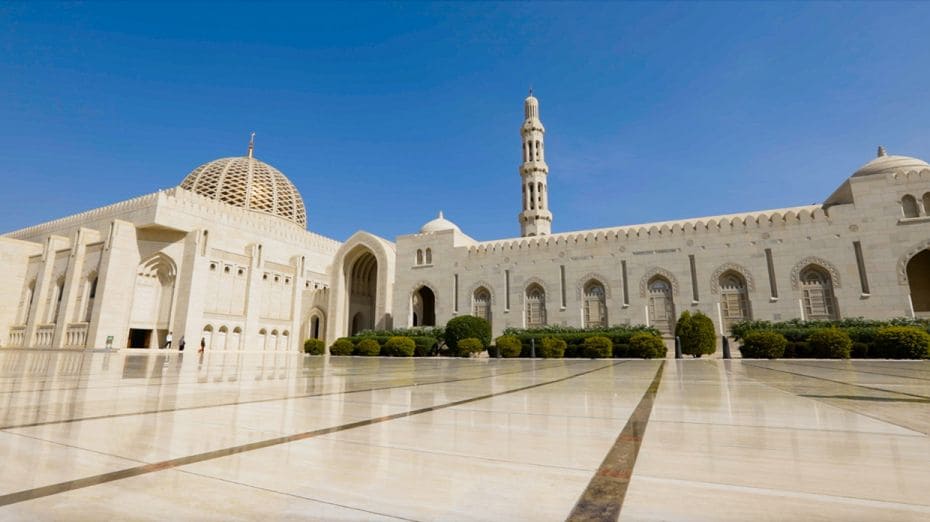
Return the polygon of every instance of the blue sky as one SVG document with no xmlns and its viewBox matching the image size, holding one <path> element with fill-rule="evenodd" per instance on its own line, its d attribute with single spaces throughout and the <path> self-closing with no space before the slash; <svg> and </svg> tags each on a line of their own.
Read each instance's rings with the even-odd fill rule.
<svg viewBox="0 0 930 522">
<path fill-rule="evenodd" d="M 918 3 L 505 3 L 375 4 L 0 3 L 0 133 L 4 186 L 0 196 L 0 230 L 7 231 L 177 185 L 190 170 L 211 159 L 245 153 L 250 130 L 257 132 L 256 156 L 282 170 L 303 192 L 311 230 L 342 240 L 360 228 L 390 238 L 415 231 L 441 209 L 467 233 L 480 240 L 518 236 L 521 100 L 531 83 L 540 102 L 546 138 L 554 232 L 807 204 L 821 201 L 882 144 L 891 152 L 930 159 L 930 5 Z"/>
</svg>

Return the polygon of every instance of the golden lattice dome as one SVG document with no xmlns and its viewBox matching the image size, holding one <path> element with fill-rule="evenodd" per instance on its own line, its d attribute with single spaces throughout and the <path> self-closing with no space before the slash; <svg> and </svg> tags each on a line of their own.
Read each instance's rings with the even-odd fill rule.
<svg viewBox="0 0 930 522">
<path fill-rule="evenodd" d="M 179 187 L 204 196 L 235 206 L 280 217 L 306 228 L 306 211 L 301 195 L 293 184 L 283 173 L 271 166 L 250 156 L 217 159 L 199 166 L 186 176 Z"/>
</svg>

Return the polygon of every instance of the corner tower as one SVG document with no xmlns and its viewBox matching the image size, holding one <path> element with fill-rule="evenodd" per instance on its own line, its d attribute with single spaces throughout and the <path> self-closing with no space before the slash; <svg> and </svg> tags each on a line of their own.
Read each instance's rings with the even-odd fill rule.
<svg viewBox="0 0 930 522">
<path fill-rule="evenodd" d="M 551 234 L 552 213 L 549 211 L 547 182 L 548 170 L 544 154 L 544 136 L 545 130 L 539 116 L 539 103 L 530 90 L 529 96 L 524 101 L 525 118 L 521 130 L 523 161 L 519 169 L 522 182 L 522 210 L 518 217 L 520 224 L 522 237 L 545 235 Z"/>
</svg>

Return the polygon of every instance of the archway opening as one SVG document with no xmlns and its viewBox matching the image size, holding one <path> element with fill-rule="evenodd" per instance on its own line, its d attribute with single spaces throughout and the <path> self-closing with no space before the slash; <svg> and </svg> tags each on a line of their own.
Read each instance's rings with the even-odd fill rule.
<svg viewBox="0 0 930 522">
<path fill-rule="evenodd" d="M 930 250 L 925 249 L 920 252 L 911 258 L 907 265 L 906 270 L 911 298 L 914 313 L 919 317 L 925 318 L 930 317 Z"/>
<path fill-rule="evenodd" d="M 347 263 L 346 276 L 348 300 L 349 331 L 353 336 L 363 330 L 375 328 L 375 321 L 377 294 L 377 283 L 378 263 L 372 252 L 362 247 L 360 251 L 353 260 Z"/>
<path fill-rule="evenodd" d="M 658 330 L 665 336 L 670 336 L 674 330 L 675 322 L 675 309 L 672 291 L 672 285 L 668 280 L 660 276 L 655 276 L 647 283 L 648 291 L 648 309 L 652 326 Z"/>
<path fill-rule="evenodd" d="M 139 265 L 134 285 L 129 328 L 137 331 L 132 335 L 137 346 L 144 337 L 146 347 L 164 346 L 170 326 L 176 275 L 176 267 L 173 261 L 163 254 L 156 254 Z"/>
<path fill-rule="evenodd" d="M 435 311 L 435 295 L 429 287 L 423 286 L 416 290 L 412 296 L 413 322 L 413 326 L 435 326 L 436 322 Z"/>
<path fill-rule="evenodd" d="M 587 328 L 599 328 L 608 326 L 606 300 L 606 293 L 604 285 L 598 280 L 592 279 L 585 284 L 583 290 L 583 312 L 584 326 Z"/>
<path fill-rule="evenodd" d="M 725 330 L 729 332 L 732 325 L 741 321 L 751 319 L 751 314 L 748 297 L 746 280 L 740 273 L 733 270 L 728 270 L 720 276 L 718 283 L 720 288 L 721 296 L 721 314 L 723 318 L 724 326 Z"/>
</svg>

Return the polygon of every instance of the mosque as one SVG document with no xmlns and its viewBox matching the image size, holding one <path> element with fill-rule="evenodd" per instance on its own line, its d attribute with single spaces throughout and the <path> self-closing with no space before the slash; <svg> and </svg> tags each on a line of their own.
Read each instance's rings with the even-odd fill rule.
<svg viewBox="0 0 930 522">
<path fill-rule="evenodd" d="M 254 157 L 252 143 L 246 156 L 216 159 L 194 169 L 176 187 L 0 235 L 0 346 L 67 348 L 158 348 L 166 345 L 170 331 L 175 345 L 183 336 L 191 347 L 203 340 L 208 350 L 297 351 L 306 338 L 333 340 L 365 329 L 441 325 L 454 316 L 470 314 L 488 319 L 496 336 L 508 327 L 650 325 L 669 335 L 680 312 L 699 310 L 711 317 L 722 335 L 739 320 L 930 317 L 930 165 L 920 159 L 886 154 L 884 150 L 841 183 L 821 204 L 753 212 L 553 234 L 547 184 L 548 170 L 538 100 L 531 94 L 524 102 L 520 175 L 519 237 L 477 242 L 440 214 L 415 233 L 388 240 L 360 230 L 342 243 L 307 230 L 307 211 L 299 191 L 283 173 Z"/>
</svg>

